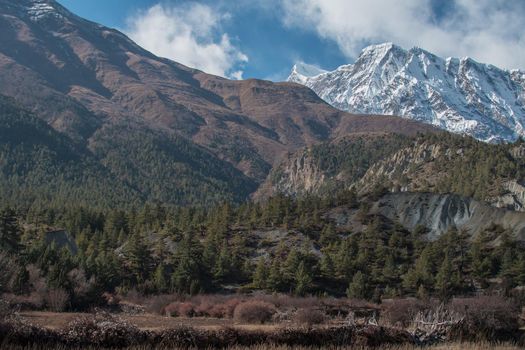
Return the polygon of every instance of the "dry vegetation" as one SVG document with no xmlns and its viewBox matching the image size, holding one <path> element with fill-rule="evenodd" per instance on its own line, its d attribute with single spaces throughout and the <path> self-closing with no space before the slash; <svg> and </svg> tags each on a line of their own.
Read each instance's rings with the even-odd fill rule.
<svg viewBox="0 0 525 350">
<path fill-rule="evenodd" d="M 145 297 L 133 293 L 122 297 L 108 296 L 108 311 L 98 311 L 91 314 L 16 312 L 5 302 L 0 304 L 0 343 L 29 347 L 36 342 L 53 346 L 71 346 L 125 348 L 138 345 L 150 348 L 231 348 L 236 346 L 253 347 L 259 344 L 272 344 L 276 346 L 308 346 L 335 349 L 342 346 L 353 346 L 347 349 L 357 349 L 364 346 L 384 346 L 432 345 L 459 342 L 505 342 L 523 344 L 524 337 L 520 328 L 519 307 L 509 299 L 493 296 L 454 299 L 445 304 L 434 301 L 422 301 L 415 299 L 389 300 L 380 305 L 349 299 L 317 298 L 296 298 L 278 295 L 240 296 L 203 295 L 194 297 L 168 296 Z M 440 349 L 455 349 L 444 345 Z"/>
<path fill-rule="evenodd" d="M 508 344 L 478 343 L 451 343 L 447 344 L 426 347 L 427 350 L 518 350 L 523 348 L 516 345 Z M 318 348 L 295 346 L 258 345 L 249 347 L 237 346 L 230 347 L 226 350 L 313 350 Z M 414 350 L 421 349 L 420 347 L 411 345 L 399 345 L 395 346 L 384 346 L 372 349 L 389 350 Z M 33 346 L 9 346 L 4 349 L 12 350 L 49 350 L 49 347 L 35 345 Z M 359 346 L 351 346 L 347 347 L 325 347 L 326 350 L 367 350 L 372 348 Z M 126 350 L 150 350 L 150 347 L 138 346 L 136 347 L 130 347 Z M 75 350 L 78 349 L 64 346 L 59 346 L 52 348 L 56 350 Z M 87 347 L 85 348 L 78 348 L 80 350 L 99 350 L 101 348 Z M 157 348 L 160 350 L 178 350 L 182 348 Z"/>
</svg>

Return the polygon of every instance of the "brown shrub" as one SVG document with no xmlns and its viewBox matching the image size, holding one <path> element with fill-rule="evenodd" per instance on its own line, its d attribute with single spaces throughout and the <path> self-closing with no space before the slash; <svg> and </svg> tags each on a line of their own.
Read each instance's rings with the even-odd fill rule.
<svg viewBox="0 0 525 350">
<path fill-rule="evenodd" d="M 5 300 L 1 299 L 0 300 L 0 321 L 2 321 L 6 320 L 12 316 L 13 311 L 10 305 L 10 303 Z"/>
<path fill-rule="evenodd" d="M 102 297 L 105 301 L 107 306 L 115 306 L 119 304 L 121 300 L 121 298 L 117 295 L 108 292 L 104 292 L 102 295 Z"/>
<path fill-rule="evenodd" d="M 40 293 L 32 292 L 28 295 L 3 294 L 3 297 L 9 304 L 21 310 L 41 310 L 44 305 L 44 300 Z"/>
<path fill-rule="evenodd" d="M 276 310 L 274 305 L 266 302 L 256 300 L 252 300 L 241 303 L 237 305 L 234 311 L 234 318 L 236 322 L 252 324 L 262 324 L 271 321 L 272 317 Z"/>
<path fill-rule="evenodd" d="M 193 316 L 200 317 L 229 318 L 233 318 L 234 308 L 243 300 L 236 296 L 220 295 L 201 295 L 192 297 L 189 301 L 193 304 L 194 310 Z"/>
<path fill-rule="evenodd" d="M 209 314 L 210 317 L 225 318 L 233 318 L 235 309 L 241 302 L 241 300 L 237 298 L 232 298 L 220 304 L 215 305 L 210 309 Z"/>
<path fill-rule="evenodd" d="M 304 326 L 311 327 L 314 325 L 318 325 L 324 323 L 326 320 L 326 315 L 321 311 L 317 309 L 311 308 L 302 308 L 297 310 L 294 316 L 293 320 L 296 324 Z"/>
<path fill-rule="evenodd" d="M 381 320 L 384 324 L 400 327 L 408 327 L 418 313 L 432 309 L 434 305 L 430 302 L 426 302 L 416 299 L 395 299 L 385 302 L 382 307 Z"/>
<path fill-rule="evenodd" d="M 173 317 L 191 317 L 195 315 L 195 311 L 192 303 L 188 302 L 173 302 L 168 305 L 164 308 L 165 312 L 165 315 Z"/>
<path fill-rule="evenodd" d="M 145 303 L 145 299 L 146 299 L 143 294 L 135 289 L 131 289 L 133 290 L 128 291 L 125 296 L 121 297 L 121 300 L 125 301 L 132 304 L 138 305 L 142 305 Z"/>
<path fill-rule="evenodd" d="M 19 267 L 14 259 L 7 253 L 3 251 L 0 251 L 0 293 L 5 292 L 12 291 L 13 276 L 15 276 Z"/>
<path fill-rule="evenodd" d="M 255 297 L 255 299 L 269 303 L 275 305 L 276 308 L 281 309 L 287 309 L 310 308 L 319 307 L 321 304 L 321 299 L 314 297 L 296 297 L 284 294 L 274 294 L 270 295 L 259 295 Z"/>
<path fill-rule="evenodd" d="M 460 314 L 464 315 L 464 321 L 459 328 L 455 330 L 455 336 L 465 339 L 486 340 L 505 340 L 513 337 L 519 329 L 519 317 L 520 309 L 512 300 L 498 296 L 481 296 L 470 298 L 456 298 L 451 301 L 447 307 L 452 310 Z"/>
<path fill-rule="evenodd" d="M 148 298 L 145 302 L 145 308 L 146 312 L 160 315 L 164 315 L 166 306 L 176 301 L 179 298 L 175 295 L 158 295 Z"/>
<path fill-rule="evenodd" d="M 53 289 L 49 290 L 47 294 L 45 299 L 47 307 L 51 310 L 55 312 L 61 312 L 65 310 L 69 301 L 69 294 L 63 289 Z"/>
</svg>

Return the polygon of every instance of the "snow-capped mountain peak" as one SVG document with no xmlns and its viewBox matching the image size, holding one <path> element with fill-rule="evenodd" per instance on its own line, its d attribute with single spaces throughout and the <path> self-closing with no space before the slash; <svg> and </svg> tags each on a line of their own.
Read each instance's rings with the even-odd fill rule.
<svg viewBox="0 0 525 350">
<path fill-rule="evenodd" d="M 299 62 L 294 65 L 292 69 L 291 76 L 294 75 L 294 81 L 303 83 L 309 78 L 317 76 L 325 73 L 328 71 L 323 70 L 316 66 L 307 64 L 302 62 Z"/>
<path fill-rule="evenodd" d="M 432 124 L 453 132 L 467 134 L 488 142 L 511 141 L 520 136 L 525 136 L 525 74 L 521 71 L 507 71 L 491 65 L 480 63 L 469 57 L 444 59 L 421 48 L 416 47 L 406 50 L 392 43 L 385 43 L 364 48 L 354 63 L 342 66 L 331 72 L 321 71 L 305 71 L 309 74 L 301 74 L 301 69 L 295 66 L 288 80 L 306 85 L 311 88 L 322 98 L 336 107 L 353 113 L 398 115 Z"/>
</svg>

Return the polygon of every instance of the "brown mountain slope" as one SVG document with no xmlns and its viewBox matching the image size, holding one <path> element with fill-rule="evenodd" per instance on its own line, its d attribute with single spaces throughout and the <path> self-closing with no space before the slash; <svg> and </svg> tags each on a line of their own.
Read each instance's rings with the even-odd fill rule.
<svg viewBox="0 0 525 350">
<path fill-rule="evenodd" d="M 210 75 L 155 56 L 137 45 L 120 32 L 82 19 L 72 14 L 54 0 L 0 0 L 0 93 L 14 98 L 56 129 L 83 143 L 100 158 L 107 159 L 107 149 L 96 145 L 105 144 L 115 130 L 141 130 L 145 128 L 168 137 L 184 137 L 205 148 L 218 158 L 227 161 L 255 182 L 261 182 L 275 162 L 288 152 L 313 143 L 354 132 L 384 131 L 408 134 L 434 130 L 426 125 L 393 117 L 375 117 L 350 115 L 331 108 L 306 87 L 289 83 L 274 83 L 259 80 L 233 81 Z M 118 173 L 109 161 L 106 166 Z"/>
</svg>

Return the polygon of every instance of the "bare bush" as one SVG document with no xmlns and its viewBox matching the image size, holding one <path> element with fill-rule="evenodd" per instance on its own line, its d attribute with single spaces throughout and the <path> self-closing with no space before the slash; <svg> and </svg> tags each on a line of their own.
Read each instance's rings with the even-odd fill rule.
<svg viewBox="0 0 525 350">
<path fill-rule="evenodd" d="M 101 312 L 92 315 L 78 318 L 69 324 L 63 332 L 63 335 L 68 342 L 75 344 L 87 344 L 95 346 L 114 347 L 128 346 L 132 344 L 139 343 L 142 339 L 144 335 L 137 327 L 127 321 L 109 313 Z"/>
<path fill-rule="evenodd" d="M 91 291 L 95 284 L 95 277 L 93 276 L 88 280 L 85 273 L 84 269 L 73 269 L 68 273 L 68 277 L 73 287 L 73 292 L 76 298 L 81 298 L 86 296 Z"/>
<path fill-rule="evenodd" d="M 261 301 L 253 300 L 251 301 L 243 302 L 236 306 L 234 313 L 234 318 L 236 322 L 252 324 L 261 324 L 266 323 L 272 320 L 273 313 L 274 315 L 276 311 L 275 305 Z"/>
<path fill-rule="evenodd" d="M 487 339 L 494 340 L 504 340 L 519 330 L 519 316 L 520 310 L 518 305 L 514 304 L 512 300 L 499 296 L 480 296 L 472 298 L 456 298 L 452 300 L 448 306 L 449 309 L 464 315 L 464 323 L 455 330 L 455 336 L 468 339 L 483 340 Z"/>
<path fill-rule="evenodd" d="M 13 312 L 13 311 L 8 301 L 1 299 L 0 300 L 0 322 L 3 321 L 4 321 L 10 318 Z"/>
<path fill-rule="evenodd" d="M 324 323 L 326 320 L 326 315 L 321 311 L 317 309 L 311 308 L 302 308 L 297 310 L 295 314 L 293 319 L 296 324 L 304 326 L 311 327 L 314 325 L 318 325 Z"/>
<path fill-rule="evenodd" d="M 381 320 L 383 324 L 399 327 L 408 327 L 419 313 L 433 309 L 434 305 L 432 303 L 426 302 L 416 299 L 394 299 L 384 302 L 382 307 Z"/>
<path fill-rule="evenodd" d="M 322 304 L 319 298 L 311 297 L 296 297 L 284 294 L 274 294 L 270 295 L 258 295 L 254 299 L 266 302 L 272 304 L 279 309 L 290 309 L 307 308 L 318 307 Z"/>
<path fill-rule="evenodd" d="M 59 289 L 53 289 L 49 290 L 46 296 L 45 300 L 47 307 L 51 310 L 55 312 L 61 312 L 65 310 L 69 301 L 69 296 L 68 292 L 63 289 L 57 288 Z"/>
<path fill-rule="evenodd" d="M 0 292 L 7 292 L 12 290 L 12 281 L 13 277 L 16 273 L 17 269 L 20 268 L 16 264 L 13 258 L 6 253 L 7 252 L 0 251 Z"/>
<path fill-rule="evenodd" d="M 464 319 L 464 315 L 447 308 L 442 304 L 433 309 L 418 312 L 413 321 L 413 334 L 416 340 L 421 344 L 427 344 L 439 342 L 447 340 L 451 329 L 461 324 Z"/>
<path fill-rule="evenodd" d="M 143 305 L 146 299 L 142 293 L 134 289 L 128 291 L 125 296 L 121 296 L 120 299 L 129 303 L 139 305 Z"/>
<path fill-rule="evenodd" d="M 16 307 L 21 310 L 41 310 L 43 307 L 45 302 L 43 296 L 38 293 L 34 291 L 27 295 L 4 294 L 3 297 L 10 304 Z"/>
</svg>

